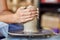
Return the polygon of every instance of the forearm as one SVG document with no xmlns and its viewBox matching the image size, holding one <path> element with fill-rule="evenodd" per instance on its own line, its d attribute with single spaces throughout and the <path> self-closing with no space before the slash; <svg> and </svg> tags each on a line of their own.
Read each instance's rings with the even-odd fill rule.
<svg viewBox="0 0 60 40">
<path fill-rule="evenodd" d="M 12 23 L 18 23 L 14 20 L 16 20 L 13 13 L 9 11 L 8 12 L 7 1 L 5 0 L 0 0 L 0 22 Z"/>
<path fill-rule="evenodd" d="M 14 18 L 14 14 L 8 11 L 5 11 L 0 13 L 1 15 L 0 16 L 0 20 L 1 22 L 12 23 L 18 23 L 14 20 L 17 20 Z"/>
</svg>

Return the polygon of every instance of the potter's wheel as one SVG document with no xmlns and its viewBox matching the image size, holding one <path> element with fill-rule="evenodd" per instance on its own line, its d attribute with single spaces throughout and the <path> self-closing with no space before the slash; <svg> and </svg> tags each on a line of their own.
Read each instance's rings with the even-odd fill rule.
<svg viewBox="0 0 60 40">
<path fill-rule="evenodd" d="M 39 36 L 47 36 L 51 35 L 49 36 L 53 35 L 53 32 L 52 32 L 48 30 L 43 30 L 41 31 L 37 32 L 39 33 L 25 33 L 21 31 L 20 32 L 18 31 L 12 32 L 14 31 L 10 32 L 9 31 L 9 35 L 14 36 L 26 36 L 24 37 L 29 36 L 34 36 L 32 37 Z"/>
</svg>

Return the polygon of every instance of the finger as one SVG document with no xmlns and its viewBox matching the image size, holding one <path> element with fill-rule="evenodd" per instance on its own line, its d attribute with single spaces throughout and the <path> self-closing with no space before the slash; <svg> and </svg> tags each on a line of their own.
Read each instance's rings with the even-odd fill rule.
<svg viewBox="0 0 60 40">
<path fill-rule="evenodd" d="M 39 20 L 39 8 L 37 8 L 37 17 Z"/>
<path fill-rule="evenodd" d="M 26 8 L 32 8 L 34 6 L 30 5 Z"/>
<path fill-rule="evenodd" d="M 27 18 L 32 17 L 39 15 L 36 13 L 38 12 L 32 12 L 34 13 L 29 12 L 25 14 L 20 15 L 25 18 L 29 17 Z"/>
<path fill-rule="evenodd" d="M 37 12 L 39 15 L 39 8 L 37 8 Z"/>
<path fill-rule="evenodd" d="M 27 11 L 23 13 L 22 16 L 28 16 L 32 14 L 31 12 L 27 12 Z"/>
<path fill-rule="evenodd" d="M 38 19 L 38 14 L 33 14 L 35 15 L 31 15 L 31 18 L 33 18 L 37 17 Z"/>
<path fill-rule="evenodd" d="M 25 22 L 33 20 L 33 18 L 29 18 L 24 20 Z"/>
<path fill-rule="evenodd" d="M 29 11 L 37 11 L 37 10 L 34 6 L 30 5 L 26 8 L 29 9 L 31 10 Z"/>
<path fill-rule="evenodd" d="M 39 11 L 36 12 L 39 14 Z"/>
<path fill-rule="evenodd" d="M 29 15 L 25 15 L 27 16 L 32 17 L 38 16 L 38 14 L 33 14 Z"/>
<path fill-rule="evenodd" d="M 33 14 L 37 14 L 37 11 L 32 11 L 31 13 Z"/>
<path fill-rule="evenodd" d="M 37 11 L 37 9 L 35 8 L 30 8 L 30 11 Z"/>
<path fill-rule="evenodd" d="M 40 14 L 34 14 L 38 16 Z"/>
<path fill-rule="evenodd" d="M 21 7 L 18 9 L 23 10 L 27 7 Z"/>
<path fill-rule="evenodd" d="M 29 16 L 24 16 L 20 18 L 22 19 L 26 19 L 30 18 L 34 18 L 38 15 L 27 15 Z"/>
<path fill-rule="evenodd" d="M 37 11 L 27 12 L 26 10 L 23 15 L 24 16 L 33 15 L 37 14 Z"/>
<path fill-rule="evenodd" d="M 27 8 L 27 9 L 24 10 L 30 12 L 30 11 L 31 10 Z"/>
<path fill-rule="evenodd" d="M 24 19 L 31 18 L 30 14 L 29 16 L 24 16 L 19 18 Z"/>
<path fill-rule="evenodd" d="M 37 9 L 32 9 L 34 8 L 28 10 L 30 11 L 28 12 L 37 11 Z"/>
<path fill-rule="evenodd" d="M 29 9 L 36 8 L 34 6 L 30 5 L 26 8 Z"/>
<path fill-rule="evenodd" d="M 37 11 L 39 11 L 39 8 L 37 8 Z"/>
</svg>

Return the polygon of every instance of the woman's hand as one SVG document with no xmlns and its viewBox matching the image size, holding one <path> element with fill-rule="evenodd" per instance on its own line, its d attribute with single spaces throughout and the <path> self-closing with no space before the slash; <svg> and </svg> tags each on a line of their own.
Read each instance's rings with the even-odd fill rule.
<svg viewBox="0 0 60 40">
<path fill-rule="evenodd" d="M 29 5 L 27 9 L 24 8 L 26 7 L 20 7 L 17 11 L 14 16 L 14 20 L 15 19 L 17 23 L 21 23 L 29 21 L 34 19 L 35 17 L 36 15 L 37 17 L 37 13 L 36 8 L 31 7 L 33 8 L 31 10 Z"/>
<path fill-rule="evenodd" d="M 39 8 L 37 8 L 31 5 L 30 5 L 26 8 L 29 9 L 32 14 L 34 15 L 34 13 L 37 17 L 38 19 L 39 17 Z"/>
</svg>

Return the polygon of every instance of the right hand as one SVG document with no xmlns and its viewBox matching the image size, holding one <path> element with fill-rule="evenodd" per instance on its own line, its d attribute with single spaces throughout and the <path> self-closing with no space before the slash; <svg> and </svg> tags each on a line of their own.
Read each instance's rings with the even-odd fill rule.
<svg viewBox="0 0 60 40">
<path fill-rule="evenodd" d="M 29 9 L 24 9 L 24 7 L 22 7 L 18 9 L 14 16 L 15 17 L 15 21 L 18 23 L 23 23 L 31 20 L 34 19 L 35 15 L 36 17 L 36 14 L 32 14 Z"/>
</svg>

